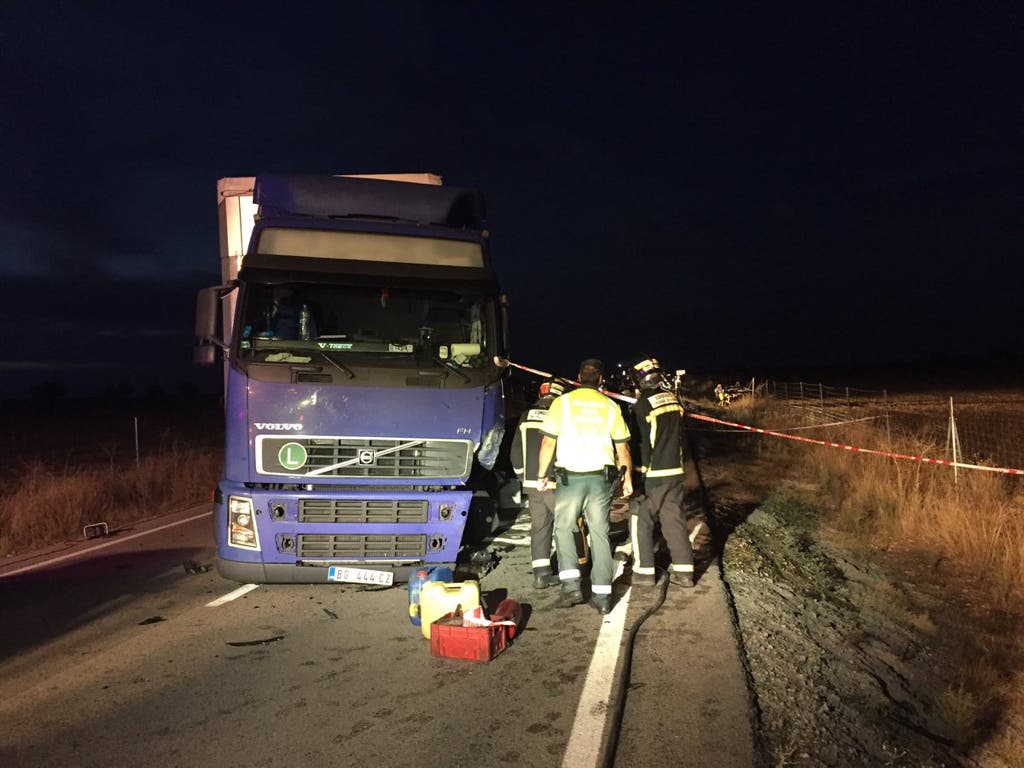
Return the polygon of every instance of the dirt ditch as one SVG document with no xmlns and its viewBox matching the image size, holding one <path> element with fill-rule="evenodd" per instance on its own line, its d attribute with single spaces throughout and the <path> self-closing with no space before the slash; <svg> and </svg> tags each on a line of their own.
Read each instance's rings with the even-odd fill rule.
<svg viewBox="0 0 1024 768">
<path fill-rule="evenodd" d="M 745 452 L 720 451 L 717 455 L 698 457 L 704 507 L 712 520 L 719 544 L 725 543 L 719 565 L 731 596 L 751 690 L 762 762 L 766 766 L 949 766 L 976 765 L 957 748 L 966 738 L 968 715 L 951 689 L 952 676 L 942 656 L 931 617 L 943 609 L 938 600 L 887 569 L 843 548 L 820 526 L 820 513 L 796 494 L 783 491 L 786 481 L 773 475 L 774 467 Z"/>
</svg>

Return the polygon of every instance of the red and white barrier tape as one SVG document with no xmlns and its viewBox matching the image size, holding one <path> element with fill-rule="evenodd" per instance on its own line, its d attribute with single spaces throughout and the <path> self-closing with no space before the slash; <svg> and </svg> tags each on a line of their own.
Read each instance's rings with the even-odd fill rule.
<svg viewBox="0 0 1024 768">
<path fill-rule="evenodd" d="M 509 360 L 503 361 L 510 366 L 546 378 L 553 378 L 554 374 L 515 363 Z M 610 390 L 602 389 L 601 392 L 611 398 L 632 404 L 636 402 L 635 398 L 616 392 Z M 580 381 L 566 378 L 566 380 L 575 385 L 580 387 Z"/>
<path fill-rule="evenodd" d="M 547 372 L 537 369 L 532 368 L 507 360 L 503 362 L 512 367 L 531 373 L 538 375 L 545 378 L 550 378 L 554 376 L 552 373 Z"/>
<path fill-rule="evenodd" d="M 1024 475 L 1024 469 L 994 467 L 915 456 L 893 452 L 882 451 L 794 435 L 779 431 L 768 430 L 719 419 L 701 414 L 686 412 L 686 417 L 756 433 L 854 452 L 937 465 L 968 469 L 975 469 L 990 472 L 1013 475 Z M 525 366 L 506 360 L 507 365 L 550 379 L 554 374 Z M 612 391 L 601 389 L 602 393 L 611 398 L 632 404 L 636 402 L 636 398 Z M 795 427 L 791 429 L 807 429 L 870 420 L 878 417 L 868 417 L 845 422 L 835 422 L 831 424 L 814 425 L 810 427 Z M 566 379 L 579 387 L 580 381 Z"/>
<path fill-rule="evenodd" d="M 862 418 L 837 421 L 828 423 L 780 428 L 777 431 L 785 433 L 836 426 L 839 426 L 867 421 L 877 420 L 883 417 L 879 416 L 871 416 Z M 715 432 L 722 433 L 724 430 L 714 429 L 695 429 L 691 431 L 704 432 Z M 729 434 L 739 434 L 733 432 Z"/>
<path fill-rule="evenodd" d="M 745 425 L 695 413 L 686 413 L 688 417 L 699 420 L 744 430 L 760 434 L 769 435 L 791 440 L 829 447 L 838 448 L 843 450 L 917 462 L 968 469 L 974 469 L 997 473 L 1015 475 L 1024 475 L 1024 470 L 1020 469 L 994 467 L 915 456 L 905 454 L 875 450 L 779 432 Z"/>
</svg>

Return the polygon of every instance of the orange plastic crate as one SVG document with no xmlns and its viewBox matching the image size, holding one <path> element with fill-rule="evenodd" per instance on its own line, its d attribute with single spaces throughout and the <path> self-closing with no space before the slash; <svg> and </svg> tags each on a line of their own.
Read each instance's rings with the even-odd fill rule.
<svg viewBox="0 0 1024 768">
<path fill-rule="evenodd" d="M 463 627 L 459 618 L 459 624 L 445 623 L 452 620 L 443 618 L 432 623 L 430 637 L 431 653 L 434 657 L 462 659 L 488 663 L 508 646 L 508 626 L 503 625 L 486 627 Z"/>
</svg>

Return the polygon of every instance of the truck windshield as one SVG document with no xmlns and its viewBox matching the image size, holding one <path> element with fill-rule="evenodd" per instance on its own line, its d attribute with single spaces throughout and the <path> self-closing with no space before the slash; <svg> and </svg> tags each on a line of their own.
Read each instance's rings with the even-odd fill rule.
<svg viewBox="0 0 1024 768">
<path fill-rule="evenodd" d="M 481 368 L 489 364 L 495 348 L 494 312 L 492 300 L 486 296 L 403 288 L 352 286 L 312 283 L 293 283 L 276 285 L 245 284 L 238 350 L 248 359 L 263 362 L 289 361 L 294 358 L 281 352 L 290 351 L 295 356 L 321 351 L 347 365 L 425 367 L 439 364 L 452 367 Z"/>
</svg>

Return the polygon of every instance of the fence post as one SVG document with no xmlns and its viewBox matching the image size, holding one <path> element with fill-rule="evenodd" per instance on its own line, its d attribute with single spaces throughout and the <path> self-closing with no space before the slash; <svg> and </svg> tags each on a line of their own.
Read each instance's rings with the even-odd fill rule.
<svg viewBox="0 0 1024 768">
<path fill-rule="evenodd" d="M 823 386 L 821 382 L 819 382 L 819 401 L 821 412 L 823 420 L 825 416 L 825 412 L 823 396 Z"/>
<path fill-rule="evenodd" d="M 845 391 L 847 407 L 847 414 L 848 418 L 852 418 L 852 408 L 850 400 L 849 390 L 849 386 L 845 386 Z"/>
<path fill-rule="evenodd" d="M 883 401 L 885 410 L 886 422 L 887 439 L 891 448 L 892 442 L 891 435 L 890 412 L 887 397 L 887 389 L 882 389 L 883 397 Z"/>
<path fill-rule="evenodd" d="M 960 456 L 960 450 L 958 435 L 954 413 L 953 398 L 950 396 L 950 417 L 948 435 L 948 442 L 952 450 L 952 457 L 954 473 L 954 484 L 958 485 L 958 464 Z"/>
<path fill-rule="evenodd" d="M 140 467 L 139 442 L 138 417 L 136 415 L 134 418 L 134 438 L 135 446 L 136 464 L 137 470 Z"/>
<path fill-rule="evenodd" d="M 800 398 L 801 402 L 804 398 L 803 397 L 803 382 L 801 381 L 797 383 L 799 383 L 799 390 Z"/>
</svg>

